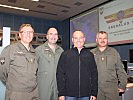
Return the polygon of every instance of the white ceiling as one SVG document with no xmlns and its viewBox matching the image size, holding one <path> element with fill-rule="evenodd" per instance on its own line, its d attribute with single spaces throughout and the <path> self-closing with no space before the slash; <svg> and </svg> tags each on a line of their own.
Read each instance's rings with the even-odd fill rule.
<svg viewBox="0 0 133 100">
<path fill-rule="evenodd" d="M 1 7 L 0 8 L 0 12 L 12 13 L 14 14 L 30 16 L 35 17 L 43 18 L 51 20 L 64 20 L 71 17 L 76 15 L 91 8 L 95 7 L 102 3 L 104 3 L 108 1 L 111 1 L 109 0 L 41 0 L 38 2 L 34 2 L 31 0 L 0 0 L 0 4 L 8 5 L 13 6 L 24 8 L 27 8 L 31 10 L 29 11 L 23 11 L 12 9 Z"/>
</svg>

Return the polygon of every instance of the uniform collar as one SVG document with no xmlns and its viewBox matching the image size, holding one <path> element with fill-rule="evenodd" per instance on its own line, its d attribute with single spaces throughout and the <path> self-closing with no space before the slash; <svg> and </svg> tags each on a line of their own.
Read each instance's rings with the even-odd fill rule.
<svg viewBox="0 0 133 100">
<path fill-rule="evenodd" d="M 108 45 L 105 50 L 101 52 L 97 46 L 96 50 L 97 52 L 102 53 L 108 52 L 109 48 L 110 49 Z"/>
<path fill-rule="evenodd" d="M 25 46 L 20 42 L 18 42 L 18 47 L 25 51 L 28 51 Z M 35 52 L 35 50 L 31 44 L 30 45 L 30 50 L 29 51 L 31 52 Z"/>
<path fill-rule="evenodd" d="M 52 51 L 53 50 L 49 47 L 48 42 L 47 40 L 43 45 L 44 45 L 45 49 Z M 61 47 L 56 44 L 55 52 L 57 52 L 60 48 Z"/>
</svg>

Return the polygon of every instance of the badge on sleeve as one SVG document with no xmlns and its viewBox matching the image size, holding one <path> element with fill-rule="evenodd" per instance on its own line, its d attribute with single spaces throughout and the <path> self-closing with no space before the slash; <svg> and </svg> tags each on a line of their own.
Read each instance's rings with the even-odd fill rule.
<svg viewBox="0 0 133 100">
<path fill-rule="evenodd" d="M 3 65 L 5 62 L 5 58 L 3 57 L 1 57 L 0 60 L 1 65 Z"/>
</svg>

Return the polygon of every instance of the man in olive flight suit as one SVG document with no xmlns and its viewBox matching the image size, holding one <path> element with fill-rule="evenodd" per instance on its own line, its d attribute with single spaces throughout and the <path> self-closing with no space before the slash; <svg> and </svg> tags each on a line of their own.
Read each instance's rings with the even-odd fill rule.
<svg viewBox="0 0 133 100">
<path fill-rule="evenodd" d="M 6 47 L 5 47 L 0 56 L 0 80 L 5 84 L 6 88 L 5 100 L 40 100 L 39 98 L 37 85 L 36 78 L 36 74 L 37 68 L 38 68 L 36 59 L 35 52 L 34 48 L 30 45 L 31 40 L 32 42 L 34 30 L 30 24 L 22 24 L 20 27 L 19 32 L 19 36 L 21 40 L 18 42 L 13 44 Z"/>
<path fill-rule="evenodd" d="M 59 47 L 56 43 L 58 39 L 58 33 L 57 29 L 52 27 L 51 29 L 50 27 L 47 33 L 47 37 L 46 35 L 47 40 L 44 44 L 36 48 L 36 50 L 38 62 L 39 65 L 38 66 L 37 79 L 39 91 L 40 99 L 43 100 L 58 100 L 58 95 L 56 79 L 56 71 L 58 60 L 60 56 L 63 51 L 63 50 L 60 46 Z"/>
<path fill-rule="evenodd" d="M 107 46 L 108 42 L 108 37 L 106 32 L 102 31 L 101 31 L 96 35 L 97 48 L 95 48 L 91 50 L 93 53 L 96 61 L 98 72 L 98 93 L 97 100 L 119 100 L 119 92 L 124 92 L 126 87 L 127 79 L 127 75 L 124 69 L 124 67 L 121 61 L 121 59 L 119 54 L 114 48 Z"/>
</svg>

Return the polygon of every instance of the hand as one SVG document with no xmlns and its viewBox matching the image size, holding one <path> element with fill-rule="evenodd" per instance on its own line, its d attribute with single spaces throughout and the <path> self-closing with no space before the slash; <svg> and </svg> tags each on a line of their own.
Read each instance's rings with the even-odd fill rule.
<svg viewBox="0 0 133 100">
<path fill-rule="evenodd" d="M 125 90 L 118 88 L 118 92 L 121 93 L 125 92 Z"/>
<path fill-rule="evenodd" d="M 65 100 L 65 96 L 61 96 L 60 95 L 59 100 Z"/>
<path fill-rule="evenodd" d="M 95 96 L 91 96 L 90 99 L 91 100 L 96 100 L 96 97 Z"/>
</svg>

